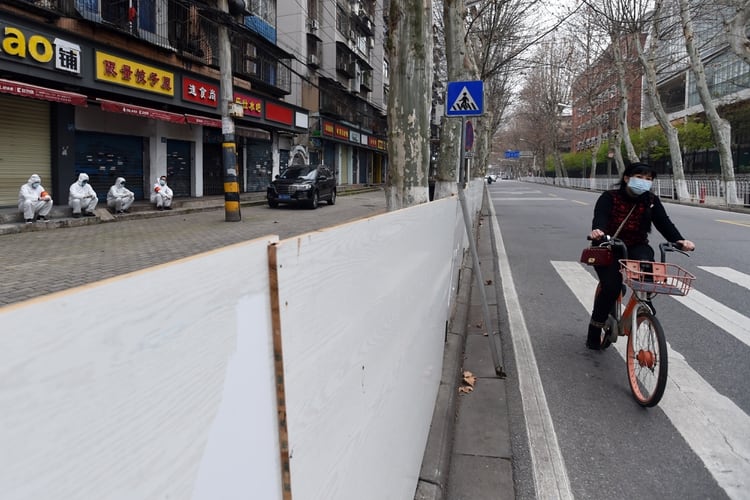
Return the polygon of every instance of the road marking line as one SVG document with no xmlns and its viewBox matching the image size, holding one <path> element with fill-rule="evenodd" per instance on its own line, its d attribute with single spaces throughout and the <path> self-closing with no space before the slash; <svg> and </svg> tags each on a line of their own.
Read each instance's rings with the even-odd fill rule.
<svg viewBox="0 0 750 500">
<path fill-rule="evenodd" d="M 576 200 L 570 200 L 572 201 L 579 204 L 588 206 L 590 204 L 588 203 Z"/>
<path fill-rule="evenodd" d="M 715 300 L 693 289 L 688 296 L 671 296 L 676 300 L 700 315 L 733 336 L 746 345 L 750 346 L 750 318 L 743 315 Z"/>
<path fill-rule="evenodd" d="M 509 201 L 556 201 L 565 200 L 564 198 L 534 197 L 514 197 L 512 198 L 499 196 L 494 201 L 498 202 Z"/>
<path fill-rule="evenodd" d="M 750 227 L 750 222 L 741 221 L 725 220 L 715 220 L 718 222 L 742 226 L 743 227 Z"/>
<path fill-rule="evenodd" d="M 518 379 L 529 446 L 529 450 L 536 493 L 536 498 L 568 500 L 574 500 L 567 472 L 545 396 L 531 342 L 518 296 L 514 286 L 513 279 L 493 203 L 489 202 L 492 227 L 498 258 L 498 269 L 500 275 L 518 373 Z"/>
<path fill-rule="evenodd" d="M 750 290 L 750 275 L 745 274 L 728 267 L 720 267 L 698 266 L 698 268 L 706 271 Z"/>
<path fill-rule="evenodd" d="M 728 398 L 719 393 L 694 370 L 688 364 L 680 353 L 668 347 L 669 365 L 669 376 L 664 396 L 658 407 L 665 413 L 675 427 L 730 498 L 747 498 L 747 493 L 750 489 L 750 439 L 750 417 Z M 552 261 L 552 265 L 586 310 L 591 312 L 597 280 L 577 262 Z M 618 353 L 625 359 L 626 338 L 622 337 L 614 345 Z"/>
</svg>

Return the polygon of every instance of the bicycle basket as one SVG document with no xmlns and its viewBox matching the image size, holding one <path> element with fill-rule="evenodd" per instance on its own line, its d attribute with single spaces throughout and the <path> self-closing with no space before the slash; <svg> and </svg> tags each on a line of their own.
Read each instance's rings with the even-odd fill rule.
<svg viewBox="0 0 750 500">
<path fill-rule="evenodd" d="M 695 276 L 676 264 L 644 261 L 620 259 L 620 268 L 624 283 L 634 291 L 684 296 L 688 294 Z"/>
</svg>

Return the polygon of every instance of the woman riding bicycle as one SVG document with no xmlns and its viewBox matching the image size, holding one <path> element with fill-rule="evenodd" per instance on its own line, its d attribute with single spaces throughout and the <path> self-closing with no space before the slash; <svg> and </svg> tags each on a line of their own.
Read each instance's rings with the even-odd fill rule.
<svg viewBox="0 0 750 500">
<path fill-rule="evenodd" d="M 607 235 L 613 235 L 626 219 L 617 237 L 626 245 L 629 259 L 650 261 L 654 261 L 654 251 L 648 243 L 648 236 L 652 223 L 667 241 L 681 245 L 683 250 L 692 251 L 696 247 L 692 241 L 684 239 L 667 214 L 658 196 L 649 191 L 656 176 L 656 171 L 650 166 L 643 163 L 634 163 L 626 168 L 616 189 L 605 191 L 596 202 L 590 238 L 596 246 Z M 618 249 L 613 247 L 615 254 L 612 264 L 605 266 L 594 266 L 600 282 L 600 289 L 595 299 L 588 330 L 586 345 L 589 349 L 599 350 L 602 332 L 605 322 L 621 291 L 622 279 L 618 259 L 625 257 L 618 254 Z"/>
</svg>

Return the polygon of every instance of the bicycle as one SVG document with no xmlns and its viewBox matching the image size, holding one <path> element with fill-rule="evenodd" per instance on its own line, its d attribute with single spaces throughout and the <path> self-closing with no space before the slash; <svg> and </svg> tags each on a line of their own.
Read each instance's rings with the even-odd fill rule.
<svg viewBox="0 0 750 500">
<path fill-rule="evenodd" d="M 619 295 L 613 309 L 605 323 L 601 339 L 601 349 L 605 349 L 617 341 L 618 336 L 627 336 L 626 359 L 629 384 L 634 397 L 641 406 L 652 407 L 658 404 L 662 397 L 666 386 L 668 366 L 666 337 L 662 325 L 656 317 L 651 301 L 657 294 L 680 295 L 687 295 L 696 277 L 678 265 L 665 262 L 665 253 L 673 251 L 689 256 L 686 252 L 671 243 L 663 243 L 659 244 L 660 262 L 628 260 L 626 245 L 619 239 L 609 239 L 600 245 L 620 249 L 624 258 L 619 260 L 620 271 L 623 276 L 623 290 Z M 622 301 L 629 288 L 631 293 L 623 310 Z M 599 284 L 595 293 L 599 293 Z"/>
</svg>

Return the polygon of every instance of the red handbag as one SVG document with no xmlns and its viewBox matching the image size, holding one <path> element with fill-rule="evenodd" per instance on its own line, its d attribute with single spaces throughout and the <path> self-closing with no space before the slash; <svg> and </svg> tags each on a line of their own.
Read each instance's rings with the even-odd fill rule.
<svg viewBox="0 0 750 500">
<path fill-rule="evenodd" d="M 583 249 L 580 259 L 582 263 L 593 266 L 608 266 L 612 264 L 613 260 L 613 253 L 611 247 L 588 247 Z"/>
</svg>

